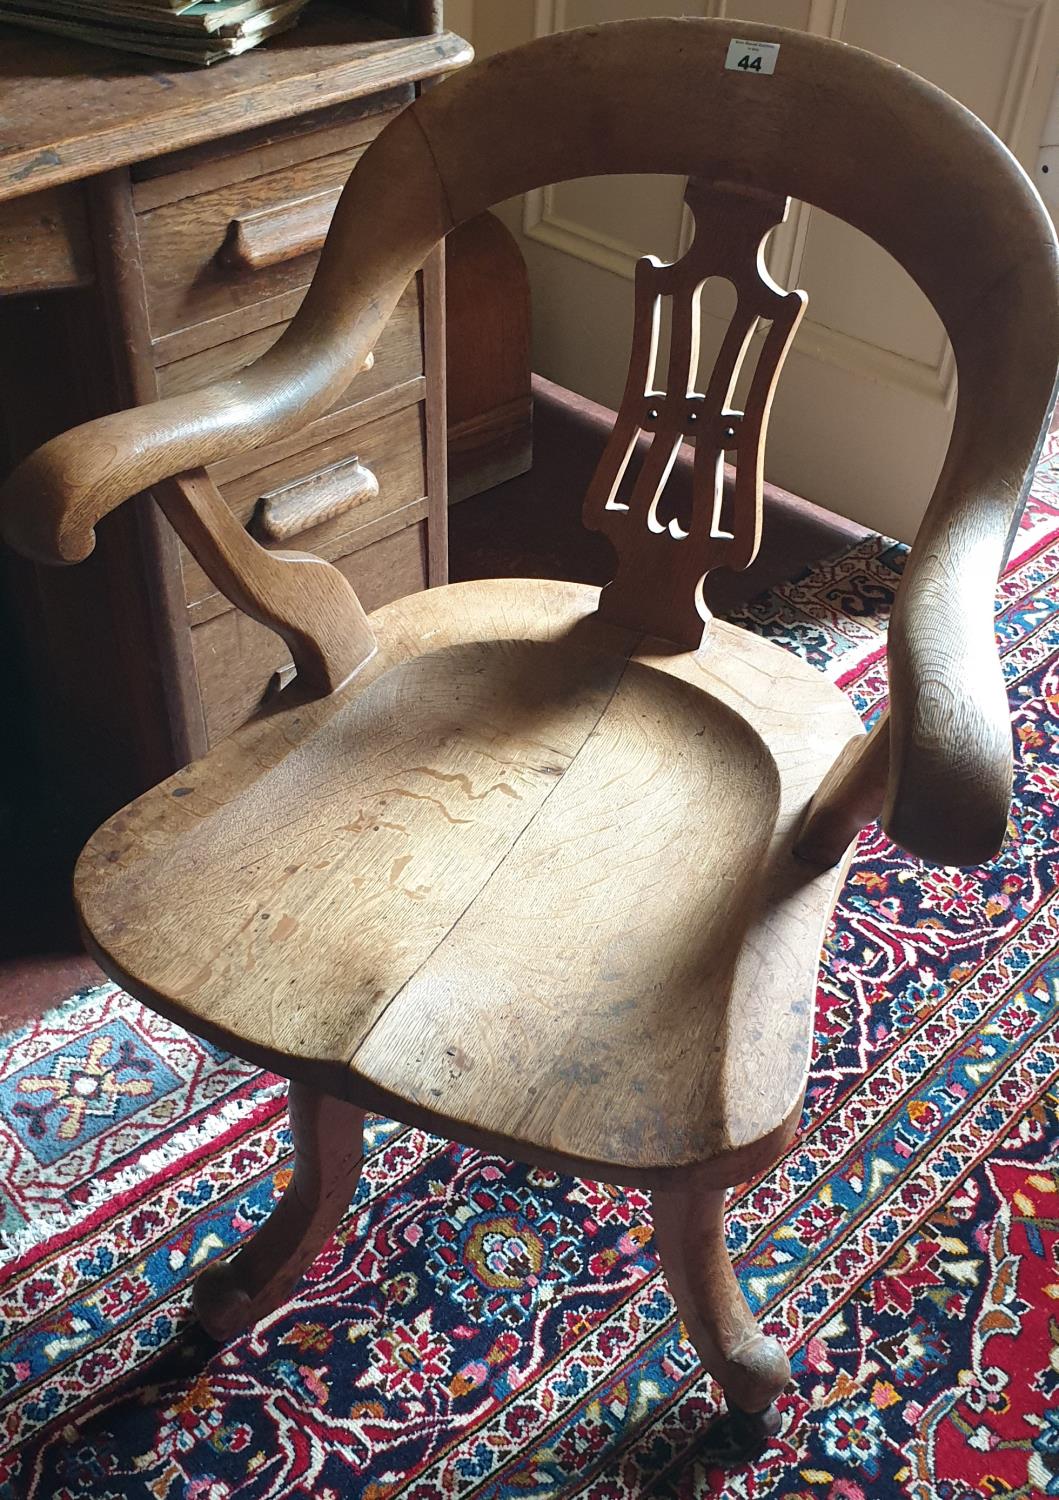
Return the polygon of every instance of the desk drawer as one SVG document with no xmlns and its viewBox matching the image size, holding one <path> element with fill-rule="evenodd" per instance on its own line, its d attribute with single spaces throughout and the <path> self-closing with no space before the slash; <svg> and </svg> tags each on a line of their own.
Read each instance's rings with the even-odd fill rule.
<svg viewBox="0 0 1059 1500">
<path fill-rule="evenodd" d="M 144 269 L 151 340 L 155 343 L 193 325 L 216 324 L 217 343 L 232 336 L 231 320 L 239 313 L 308 285 L 339 193 L 358 158 L 395 112 L 388 111 L 350 123 L 339 137 L 341 148 L 274 167 L 261 153 L 247 152 L 233 167 L 248 174 L 230 181 L 231 172 L 205 172 L 203 190 L 187 191 L 196 182 L 194 171 L 174 175 L 171 201 L 157 201 L 164 196 L 164 178 L 152 183 L 148 204 L 137 215 L 141 259 Z M 313 150 L 313 137 L 306 137 L 305 150 Z"/>
<path fill-rule="evenodd" d="M 375 346 L 371 367 L 358 374 L 336 402 L 331 411 L 342 410 L 386 390 L 399 387 L 422 376 L 424 367 L 421 307 L 421 278 L 417 276 L 402 296 Z M 181 346 L 192 349 L 158 368 L 156 375 L 159 396 L 184 394 L 235 374 L 272 347 L 286 327 L 294 307 L 284 307 L 284 318 L 217 344 L 196 348 L 192 339 L 180 339 L 180 346 L 173 342 L 173 353 L 178 355 Z M 303 291 L 292 300 L 300 301 Z"/>
<path fill-rule="evenodd" d="M 343 424 L 343 415 L 321 419 L 288 443 L 303 442 L 299 449 L 279 443 L 257 454 L 243 455 L 212 467 L 210 471 L 239 521 L 264 545 L 281 550 L 309 551 L 329 560 L 336 560 L 423 519 L 426 513 L 424 408 L 419 401 L 360 425 Z M 184 587 L 193 626 L 232 609 L 185 548 L 181 548 Z"/>
</svg>

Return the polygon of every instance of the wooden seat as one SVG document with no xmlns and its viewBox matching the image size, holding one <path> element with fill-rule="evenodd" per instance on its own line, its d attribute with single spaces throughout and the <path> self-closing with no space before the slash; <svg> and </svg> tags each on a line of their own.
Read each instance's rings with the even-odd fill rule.
<svg viewBox="0 0 1059 1500">
<path fill-rule="evenodd" d="M 218 590 L 288 642 L 298 676 L 255 721 L 109 821 L 84 850 L 75 885 L 88 942 L 106 970 L 146 1003 L 289 1078 L 295 1175 L 276 1211 L 231 1261 L 199 1275 L 194 1302 L 206 1329 L 223 1338 L 275 1309 L 338 1223 L 359 1180 L 363 1111 L 377 1107 L 491 1150 L 651 1188 L 658 1252 L 692 1342 L 725 1391 L 736 1439 L 748 1451 L 776 1428 L 775 1398 L 791 1374 L 784 1351 L 758 1328 L 733 1276 L 723 1237 L 724 1188 L 773 1161 L 794 1130 L 808 1067 L 817 948 L 849 841 L 873 817 L 911 853 L 943 863 L 979 863 L 1000 847 L 1011 797 L 1011 724 L 993 636 L 993 594 L 1054 402 L 1059 352 L 1056 237 L 1030 182 L 983 124 L 935 87 L 856 48 L 740 20 L 739 37 L 779 47 L 774 74 L 729 68 L 731 23 L 685 19 L 628 22 L 550 36 L 456 74 L 399 114 L 363 155 L 343 194 L 313 284 L 289 330 L 259 361 L 210 389 L 97 420 L 51 441 L 22 463 L 0 493 L 4 537 L 38 560 L 76 562 L 90 553 L 98 520 L 147 487 Z M 613 545 L 616 574 L 602 593 L 570 584 L 498 581 L 435 590 L 367 616 L 342 574 L 313 557 L 264 550 L 237 522 L 204 467 L 292 433 L 327 410 L 363 364 L 416 269 L 447 231 L 502 199 L 561 179 L 621 171 L 684 173 L 697 234 L 679 262 L 638 264 L 631 369 L 614 432 L 586 498 L 585 520 Z M 764 440 L 777 377 L 807 299 L 770 279 L 762 251 L 791 194 L 842 218 L 882 244 L 930 297 L 950 337 L 959 376 L 952 440 L 893 610 L 889 644 L 891 710 L 866 737 L 840 693 L 789 654 L 709 617 L 701 587 L 710 568 L 747 566 L 759 548 Z M 706 388 L 697 388 L 699 289 L 711 275 L 735 285 L 737 305 Z M 694 492 L 686 514 L 668 508 L 664 484 L 679 442 L 695 441 Z M 741 409 L 733 404 L 743 356 L 765 329 Z M 672 306 L 667 369 L 657 368 L 660 307 Z M 733 496 L 718 483 L 725 453 L 737 461 Z M 629 470 L 641 431 L 652 441 L 640 471 Z"/>
<path fill-rule="evenodd" d="M 415 595 L 371 617 L 380 647 L 371 669 L 330 699 L 278 709 L 112 818 L 88 844 L 76 872 L 77 903 L 92 949 L 123 985 L 191 1029 L 317 1087 L 519 1155 L 626 1182 L 645 1181 L 739 1150 L 753 1171 L 798 1109 L 812 1030 L 812 977 L 836 878 L 794 858 L 790 845 L 807 800 L 859 722 L 843 695 L 787 651 L 722 625 L 706 649 L 686 654 L 599 621 L 596 590 L 572 584 L 493 581 Z"/>
</svg>

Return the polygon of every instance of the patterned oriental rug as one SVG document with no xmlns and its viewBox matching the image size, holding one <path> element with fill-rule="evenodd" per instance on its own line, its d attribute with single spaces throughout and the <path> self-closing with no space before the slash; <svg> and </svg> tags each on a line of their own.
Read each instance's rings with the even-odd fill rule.
<svg viewBox="0 0 1059 1500">
<path fill-rule="evenodd" d="M 873 829 L 865 831 L 826 945 L 817 998 L 817 1047 L 801 1134 L 779 1165 L 731 1195 L 728 1236 L 748 1298 L 795 1356 L 781 1435 L 755 1466 L 725 1473 L 709 1443 L 719 1395 L 683 1338 L 654 1254 L 646 1196 L 512 1165 L 380 1119 L 371 1124 L 369 1160 L 351 1213 L 290 1303 L 249 1335 L 217 1350 L 189 1319 L 193 1275 L 255 1228 L 289 1178 L 290 1151 L 281 1083 L 175 1029 L 109 985 L 80 995 L 0 1044 L 0 1335 L 0 1496 L 106 1500 L 273 1500 L 593 1497 L 793 1496 L 801 1500 L 942 1500 L 1059 1494 L 1059 899 L 1059 442 L 1045 458 L 996 611 L 1018 743 L 1017 793 L 1007 847 L 992 866 L 971 871 L 924 870 Z M 870 722 L 886 702 L 883 631 L 905 552 L 877 537 L 747 608 L 740 621 L 805 657 L 838 681 Z"/>
</svg>

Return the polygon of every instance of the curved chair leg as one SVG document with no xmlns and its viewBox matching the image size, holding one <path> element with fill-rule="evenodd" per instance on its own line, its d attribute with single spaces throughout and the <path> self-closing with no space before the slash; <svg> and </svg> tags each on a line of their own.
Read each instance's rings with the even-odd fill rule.
<svg viewBox="0 0 1059 1500">
<path fill-rule="evenodd" d="M 724 1234 L 724 1190 L 655 1191 L 652 1199 L 656 1240 L 662 1265 L 679 1312 L 702 1363 L 723 1387 L 729 1411 L 729 1442 L 733 1457 L 753 1457 L 778 1430 L 779 1421 L 774 1402 L 790 1378 L 790 1363 L 776 1339 L 763 1335 L 741 1292 L 726 1249 Z"/>
<path fill-rule="evenodd" d="M 881 815 L 889 771 L 889 716 L 886 712 L 867 736 L 857 736 L 846 744 L 823 779 L 807 810 L 794 845 L 794 853 L 799 858 L 827 869 L 837 865 L 861 829 Z"/>
<path fill-rule="evenodd" d="M 363 1109 L 292 1081 L 288 1101 L 295 1151 L 294 1174 L 279 1203 L 257 1233 L 229 1260 L 209 1267 L 196 1279 L 193 1304 L 201 1324 L 213 1338 L 224 1342 L 260 1320 L 283 1302 L 334 1231 L 356 1191 L 363 1162 Z"/>
</svg>

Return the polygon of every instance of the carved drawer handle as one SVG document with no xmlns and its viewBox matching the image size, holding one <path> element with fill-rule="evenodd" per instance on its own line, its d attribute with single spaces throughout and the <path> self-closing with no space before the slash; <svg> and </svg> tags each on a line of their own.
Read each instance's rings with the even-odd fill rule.
<svg viewBox="0 0 1059 1500">
<path fill-rule="evenodd" d="M 262 495 L 247 528 L 262 542 L 284 542 L 303 531 L 321 524 L 377 497 L 380 489 L 376 476 L 357 456 Z"/>
<path fill-rule="evenodd" d="M 221 265 L 230 270 L 256 271 L 319 251 L 323 245 L 341 190 L 336 188 L 238 217 L 230 221 L 225 240 L 217 256 Z"/>
</svg>

